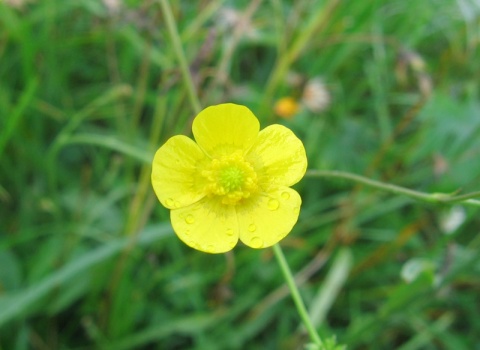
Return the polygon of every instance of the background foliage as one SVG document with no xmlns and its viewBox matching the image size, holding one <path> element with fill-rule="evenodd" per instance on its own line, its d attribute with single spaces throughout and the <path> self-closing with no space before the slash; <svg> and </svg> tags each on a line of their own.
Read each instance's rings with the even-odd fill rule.
<svg viewBox="0 0 480 350">
<path fill-rule="evenodd" d="M 227 255 L 206 255 L 183 246 L 170 229 L 168 213 L 157 201 L 149 184 L 152 153 L 172 134 L 189 134 L 193 113 L 158 1 L 29 1 L 24 3 L 2 0 L 0 10 L 0 349 L 299 349 L 307 340 L 270 250 L 253 250 L 240 246 Z M 287 124 L 305 142 L 310 169 L 338 169 L 427 192 L 477 191 L 480 177 L 479 3 L 473 0 L 281 1 L 171 1 L 176 22 L 202 106 L 228 101 L 249 105 L 265 126 L 273 122 Z M 333 334 L 350 349 L 480 349 L 480 249 L 478 208 L 455 206 L 433 206 L 359 186 L 343 180 L 306 178 L 297 187 L 304 201 L 299 223 L 282 244 L 321 335 Z M 305 87 L 320 76 L 332 103 L 311 109 Z M 276 101 L 290 95 L 302 106 L 290 119 L 282 119 L 274 112 Z"/>
</svg>

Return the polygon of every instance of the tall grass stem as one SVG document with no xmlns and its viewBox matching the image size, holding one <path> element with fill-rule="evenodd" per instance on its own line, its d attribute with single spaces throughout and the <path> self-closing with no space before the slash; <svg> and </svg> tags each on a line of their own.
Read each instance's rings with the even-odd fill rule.
<svg viewBox="0 0 480 350">
<path fill-rule="evenodd" d="M 201 107 L 193 80 L 190 71 L 183 49 L 181 41 L 171 7 L 168 0 L 160 0 L 160 5 L 161 5 L 168 31 L 172 42 L 176 57 L 179 62 L 183 80 L 188 93 L 189 99 L 193 109 L 197 114 L 201 111 Z"/>
<path fill-rule="evenodd" d="M 362 176 L 342 171 L 328 170 L 308 170 L 305 177 L 316 178 L 327 177 L 351 180 L 358 183 L 395 194 L 404 195 L 414 199 L 436 204 L 451 204 L 455 203 L 464 204 L 475 206 L 480 206 L 480 200 L 472 199 L 480 197 L 480 191 L 459 195 L 444 193 L 426 193 L 406 188 L 392 184 L 385 183 Z"/>
<path fill-rule="evenodd" d="M 295 282 L 292 273 L 281 248 L 279 244 L 274 244 L 273 249 L 274 253 L 290 291 L 296 307 L 301 318 L 306 328 L 312 342 L 320 348 L 322 349 L 323 343 L 314 326 L 310 318 Z"/>
</svg>

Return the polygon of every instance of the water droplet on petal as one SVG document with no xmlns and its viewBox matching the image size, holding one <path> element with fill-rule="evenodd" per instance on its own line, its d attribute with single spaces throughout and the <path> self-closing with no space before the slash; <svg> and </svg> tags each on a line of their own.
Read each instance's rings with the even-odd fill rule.
<svg viewBox="0 0 480 350">
<path fill-rule="evenodd" d="M 214 253 L 215 251 L 215 247 L 213 245 L 209 245 L 206 247 L 206 251 L 210 253 Z"/>
<path fill-rule="evenodd" d="M 281 196 L 284 200 L 288 200 L 290 197 L 290 193 L 286 192 L 283 192 L 281 195 Z"/>
<path fill-rule="evenodd" d="M 250 232 L 254 232 L 256 229 L 256 225 L 254 224 L 250 224 L 248 228 L 248 229 Z"/>
<path fill-rule="evenodd" d="M 167 207 L 174 207 L 175 202 L 174 201 L 172 198 L 167 198 L 169 199 L 166 199 L 165 203 Z"/>
<path fill-rule="evenodd" d="M 176 209 L 177 208 L 181 207 L 181 205 L 179 201 L 174 201 L 174 205 Z"/>
<path fill-rule="evenodd" d="M 185 232 L 184 232 L 186 236 L 189 236 L 191 232 L 189 231 L 191 230 L 185 230 Z"/>
<path fill-rule="evenodd" d="M 193 215 L 190 214 L 185 217 L 185 222 L 188 224 L 193 224 L 195 220 L 193 216 Z"/>
<path fill-rule="evenodd" d="M 250 246 L 254 248 L 260 248 L 262 247 L 264 243 L 262 239 L 258 237 L 252 237 L 250 241 Z"/>
<path fill-rule="evenodd" d="M 269 210 L 277 210 L 279 206 L 279 202 L 275 199 L 270 199 L 268 202 L 267 206 Z"/>
<path fill-rule="evenodd" d="M 226 231 L 226 234 L 229 236 L 233 236 L 234 234 L 234 230 L 232 228 L 228 228 Z"/>
<path fill-rule="evenodd" d="M 294 207 L 293 210 L 294 214 L 298 215 L 300 211 L 300 208 L 298 207 Z"/>
</svg>

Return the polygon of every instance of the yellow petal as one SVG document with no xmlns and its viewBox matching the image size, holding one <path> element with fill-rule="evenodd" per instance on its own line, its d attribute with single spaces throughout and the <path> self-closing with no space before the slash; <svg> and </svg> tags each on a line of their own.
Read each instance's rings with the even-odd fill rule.
<svg viewBox="0 0 480 350">
<path fill-rule="evenodd" d="M 205 197 L 200 201 L 187 207 L 176 209 L 171 211 L 171 220 L 173 228 L 180 239 L 189 246 L 198 250 L 209 253 L 222 253 L 230 250 L 238 243 L 238 225 L 234 206 L 227 206 L 216 200 L 208 197 Z"/>
<path fill-rule="evenodd" d="M 160 202 L 166 207 L 170 209 L 187 206 L 199 200 L 205 196 L 203 179 L 199 173 L 202 163 L 207 158 L 203 152 L 194 141 L 185 136 L 178 135 L 172 137 L 161 147 L 157 151 L 153 159 L 151 179 L 154 190 Z"/>
<path fill-rule="evenodd" d="M 256 170 L 259 177 L 259 182 L 265 190 L 279 185 L 290 186 L 298 182 L 304 176 L 307 166 L 307 159 L 305 149 L 302 142 L 295 135 L 291 130 L 281 125 L 276 124 L 267 127 L 260 132 L 254 145 L 247 154 L 247 158 Z"/>
<path fill-rule="evenodd" d="M 299 214 L 301 203 L 301 196 L 294 190 L 287 187 L 281 187 L 275 191 L 268 193 L 262 193 L 256 200 L 252 199 L 249 203 L 244 206 L 237 206 L 237 214 L 240 236 L 240 240 L 245 244 L 253 248 L 263 248 L 271 246 L 277 243 L 282 239 L 290 232 L 297 221 Z"/>
<path fill-rule="evenodd" d="M 200 112 L 193 122 L 192 129 L 195 139 L 200 147 L 208 154 L 213 157 L 230 153 L 234 150 L 248 150 L 254 143 L 259 131 L 259 124 L 258 120 L 250 110 L 244 106 L 233 104 L 222 104 L 209 107 Z"/>
</svg>

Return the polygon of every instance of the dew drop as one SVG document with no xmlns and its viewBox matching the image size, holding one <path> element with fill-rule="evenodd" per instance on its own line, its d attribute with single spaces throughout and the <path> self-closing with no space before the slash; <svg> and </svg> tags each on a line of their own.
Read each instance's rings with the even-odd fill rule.
<svg viewBox="0 0 480 350">
<path fill-rule="evenodd" d="M 174 204 L 175 208 L 179 208 L 181 205 L 179 201 L 174 201 Z"/>
<path fill-rule="evenodd" d="M 290 198 L 290 194 L 287 192 L 283 192 L 281 195 L 281 196 L 284 200 L 288 200 Z"/>
<path fill-rule="evenodd" d="M 254 224 L 250 224 L 248 228 L 248 229 L 250 232 L 254 232 L 256 229 L 256 225 Z"/>
<path fill-rule="evenodd" d="M 226 234 L 229 236 L 233 236 L 234 234 L 234 230 L 232 228 L 228 228 L 226 231 Z"/>
<path fill-rule="evenodd" d="M 254 248 L 260 248 L 262 247 L 264 243 L 262 239 L 258 237 L 252 237 L 250 241 L 250 246 Z"/>
<path fill-rule="evenodd" d="M 275 199 L 270 199 L 268 202 L 267 207 L 268 205 L 268 209 L 273 211 L 278 209 L 279 205 L 279 202 Z"/>
<path fill-rule="evenodd" d="M 193 224 L 195 221 L 194 217 L 192 217 L 194 216 L 190 214 L 185 217 L 185 222 L 188 224 Z"/>
<path fill-rule="evenodd" d="M 213 245 L 209 245 L 206 247 L 206 251 L 209 253 L 214 253 L 215 251 L 215 249 Z"/>
<path fill-rule="evenodd" d="M 165 203 L 167 207 L 174 207 L 175 202 L 174 201 L 172 198 L 167 198 L 169 199 L 166 199 Z"/>
<path fill-rule="evenodd" d="M 298 207 L 294 207 L 293 210 L 294 214 L 298 215 L 300 211 L 300 208 Z"/>
<path fill-rule="evenodd" d="M 189 236 L 191 232 L 189 231 L 191 230 L 185 230 L 185 235 L 188 236 Z"/>
</svg>

